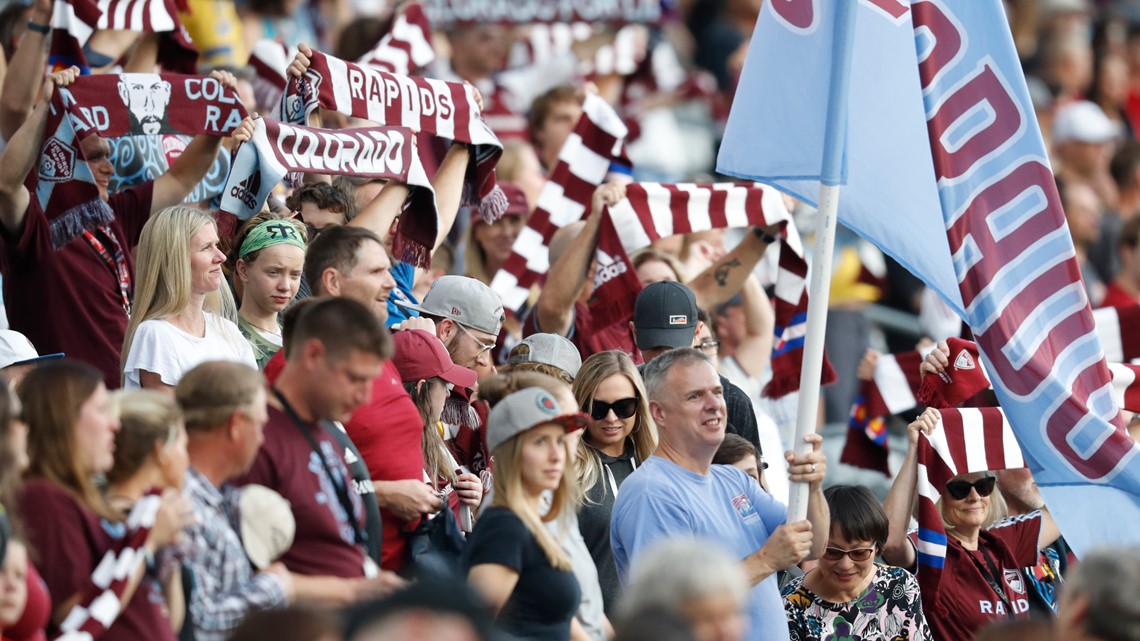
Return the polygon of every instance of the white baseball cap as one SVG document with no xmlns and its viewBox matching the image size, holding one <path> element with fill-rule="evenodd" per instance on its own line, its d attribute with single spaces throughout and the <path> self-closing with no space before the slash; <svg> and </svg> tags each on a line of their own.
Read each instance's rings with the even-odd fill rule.
<svg viewBox="0 0 1140 641">
<path fill-rule="evenodd" d="M 64 357 L 64 353 L 57 353 L 45 355 L 40 355 L 27 337 L 21 333 L 10 329 L 0 330 L 0 370 L 12 366 L 30 364 Z"/>
<path fill-rule="evenodd" d="M 1056 143 L 1071 141 L 1090 143 L 1103 143 L 1108 142 L 1120 136 L 1121 131 L 1118 124 L 1109 119 L 1098 105 L 1089 101 L 1076 101 L 1058 107 L 1054 118 L 1053 139 Z"/>
</svg>

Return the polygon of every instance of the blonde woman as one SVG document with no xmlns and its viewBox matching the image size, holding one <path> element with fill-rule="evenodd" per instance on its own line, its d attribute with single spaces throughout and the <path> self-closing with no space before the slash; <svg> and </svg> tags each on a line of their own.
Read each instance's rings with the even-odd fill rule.
<svg viewBox="0 0 1140 641">
<path fill-rule="evenodd" d="M 617 349 L 595 354 L 584 361 L 574 382 L 573 391 L 579 406 L 589 417 L 584 435 L 576 453 L 580 487 L 585 491 L 585 497 L 578 514 L 581 532 L 597 568 L 607 617 L 612 619 L 615 614 L 621 587 L 610 546 L 610 522 L 612 510 L 622 483 L 637 467 L 651 455 L 657 445 L 656 428 L 650 416 L 647 397 L 640 374 L 627 354 Z"/>
<path fill-rule="evenodd" d="M 580 597 L 579 585 L 571 569 L 571 560 L 543 523 L 557 519 L 571 499 L 573 480 L 565 474 L 568 461 L 567 433 L 585 427 L 585 417 L 571 409 L 562 410 L 552 394 L 540 388 L 527 388 L 507 396 L 492 409 L 487 421 L 487 442 L 496 462 L 493 505 L 482 513 L 464 551 L 463 565 L 468 571 L 468 581 L 491 606 L 502 629 L 516 638 L 540 641 L 568 641 Z M 545 493 L 552 497 L 543 517 Z"/>
<path fill-rule="evenodd" d="M 225 286 L 222 266 L 227 256 L 220 250 L 216 222 L 208 212 L 178 205 L 158 212 L 144 225 L 136 259 L 138 279 L 134 305 L 123 348 L 123 385 L 125 389 L 152 388 L 171 393 L 183 374 L 199 363 L 211 360 L 237 361 L 257 367 L 251 347 L 231 320 L 235 315 L 232 297 Z"/>
</svg>

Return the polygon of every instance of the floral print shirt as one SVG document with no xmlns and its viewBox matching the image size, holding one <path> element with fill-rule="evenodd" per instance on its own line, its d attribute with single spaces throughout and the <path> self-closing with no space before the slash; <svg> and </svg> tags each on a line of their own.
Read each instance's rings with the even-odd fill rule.
<svg viewBox="0 0 1140 641">
<path fill-rule="evenodd" d="M 922 610 L 919 586 L 915 577 L 901 568 L 876 564 L 876 574 L 868 588 L 856 599 L 843 603 L 834 603 L 824 600 L 802 584 L 803 576 L 795 579 L 782 590 L 791 641 L 932 641 L 932 636 Z"/>
</svg>

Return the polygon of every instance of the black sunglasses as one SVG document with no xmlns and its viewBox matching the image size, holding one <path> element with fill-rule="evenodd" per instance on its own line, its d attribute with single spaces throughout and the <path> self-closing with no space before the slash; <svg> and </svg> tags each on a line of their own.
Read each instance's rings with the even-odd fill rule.
<svg viewBox="0 0 1140 641">
<path fill-rule="evenodd" d="M 626 419 L 632 417 L 637 411 L 638 400 L 635 396 L 616 400 L 610 403 L 593 400 L 589 408 L 584 406 L 582 410 L 590 415 L 594 420 L 601 420 L 605 419 L 611 409 L 619 419 Z"/>
<path fill-rule="evenodd" d="M 971 488 L 975 489 L 980 497 L 987 497 L 991 495 L 995 487 L 996 481 L 996 477 L 990 476 L 985 476 L 972 483 L 966 481 L 958 480 L 947 483 L 945 490 L 952 498 L 958 500 L 964 500 L 970 493 Z"/>
</svg>

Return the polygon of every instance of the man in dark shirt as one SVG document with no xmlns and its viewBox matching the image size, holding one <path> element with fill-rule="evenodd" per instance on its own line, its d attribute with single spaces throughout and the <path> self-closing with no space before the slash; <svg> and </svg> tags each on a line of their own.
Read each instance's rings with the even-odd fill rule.
<svg viewBox="0 0 1140 641">
<path fill-rule="evenodd" d="M 196 136 L 166 173 L 156 179 L 111 195 L 106 192 L 113 172 L 108 142 L 91 134 L 80 145 L 101 197 L 115 214 L 110 223 L 79 233 L 56 248 L 52 241 L 54 228 L 36 198 L 32 198 L 25 183 L 41 151 L 53 89 L 71 84 L 79 73 L 77 68 L 53 73 L 45 83 L 42 101 L 14 135 L 0 156 L 0 270 L 3 274 L 4 299 L 11 327 L 26 335 L 45 354 L 59 352 L 94 365 L 103 373 L 106 386 L 118 389 L 122 373 L 120 359 L 134 279 L 133 250 L 138 243 L 143 226 L 153 212 L 181 203 L 207 172 L 219 153 L 221 138 L 203 135 Z M 236 88 L 236 78 L 229 73 L 217 71 L 210 74 L 228 88 Z M 242 125 L 232 134 L 235 140 L 246 141 L 253 130 Z"/>
<path fill-rule="evenodd" d="M 670 350 L 683 347 L 696 347 L 695 338 L 698 332 L 698 309 L 694 293 L 685 284 L 669 281 L 663 281 L 648 285 L 639 294 L 636 300 L 633 319 L 630 323 L 630 329 L 646 363 Z M 747 394 L 720 375 L 727 412 L 727 431 L 744 437 L 761 451 L 758 428 L 753 406 Z"/>
<path fill-rule="evenodd" d="M 327 575 L 348 578 L 377 577 L 375 581 L 391 581 L 390 575 L 378 574 L 375 563 L 365 555 L 361 499 L 352 488 L 352 478 L 344 462 L 338 441 L 330 434 L 330 421 L 347 421 L 357 407 L 369 398 L 373 381 L 382 371 L 391 351 L 391 340 L 381 321 L 363 304 L 346 298 L 331 298 L 313 302 L 298 312 L 291 325 L 290 349 L 284 365 L 271 390 L 264 442 L 249 472 L 236 481 L 240 485 L 257 483 L 275 490 L 289 501 L 298 524 L 293 545 L 281 559 L 290 572 L 307 575 Z"/>
</svg>

